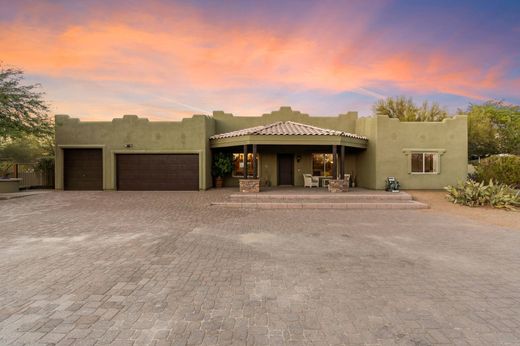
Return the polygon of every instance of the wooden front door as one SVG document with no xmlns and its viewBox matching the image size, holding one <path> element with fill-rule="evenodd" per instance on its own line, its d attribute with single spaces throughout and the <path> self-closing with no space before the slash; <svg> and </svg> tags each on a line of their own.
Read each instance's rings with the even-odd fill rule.
<svg viewBox="0 0 520 346">
<path fill-rule="evenodd" d="M 294 156 L 291 154 L 278 154 L 278 185 L 293 185 L 294 179 L 293 171 L 294 163 Z"/>
</svg>

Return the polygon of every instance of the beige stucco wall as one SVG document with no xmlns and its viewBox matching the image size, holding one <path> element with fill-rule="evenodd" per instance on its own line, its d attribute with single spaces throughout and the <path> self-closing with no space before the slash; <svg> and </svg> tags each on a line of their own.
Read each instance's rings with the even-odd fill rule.
<svg viewBox="0 0 520 346">
<path fill-rule="evenodd" d="M 22 179 L 18 178 L 12 178 L 10 179 L 0 179 L 0 193 L 9 193 L 18 192 L 20 189 L 20 184 Z"/>
<path fill-rule="evenodd" d="M 66 115 L 56 115 L 56 189 L 63 189 L 63 148 L 103 148 L 103 186 L 105 190 L 115 190 L 115 153 L 190 153 L 199 154 L 199 186 L 201 190 L 211 187 L 211 159 L 208 138 L 214 134 L 214 120 L 209 116 L 198 115 L 175 122 L 150 121 L 145 118 L 140 118 L 134 115 L 126 115 L 122 118 L 116 118 L 111 121 L 97 122 L 84 122 Z M 125 144 L 131 144 L 132 148 L 126 148 Z"/>
<path fill-rule="evenodd" d="M 452 118 L 448 118 L 441 122 L 402 122 L 397 119 L 391 119 L 386 116 L 359 119 L 357 127 L 357 133 L 369 137 L 369 145 L 367 150 L 358 156 L 358 182 L 360 186 L 376 189 L 384 189 L 386 176 L 395 176 L 400 181 L 402 189 L 440 189 L 449 184 L 454 184 L 459 180 L 464 180 L 467 175 L 467 118 L 463 114 Z M 415 174 L 410 172 L 410 151 L 437 151 L 440 155 L 440 171 L 436 174 Z"/>
</svg>

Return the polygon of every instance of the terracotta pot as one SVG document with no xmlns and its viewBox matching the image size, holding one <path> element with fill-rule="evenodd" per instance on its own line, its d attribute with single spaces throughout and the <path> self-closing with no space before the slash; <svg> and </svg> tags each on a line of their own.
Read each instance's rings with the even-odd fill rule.
<svg viewBox="0 0 520 346">
<path fill-rule="evenodd" d="M 221 177 L 216 177 L 215 182 L 216 188 L 222 188 L 223 186 L 223 178 Z"/>
</svg>

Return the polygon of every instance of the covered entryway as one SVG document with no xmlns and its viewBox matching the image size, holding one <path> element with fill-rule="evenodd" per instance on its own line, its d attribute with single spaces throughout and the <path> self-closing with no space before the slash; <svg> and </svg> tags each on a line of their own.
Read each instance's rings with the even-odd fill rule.
<svg viewBox="0 0 520 346">
<path fill-rule="evenodd" d="M 237 179 L 260 179 L 260 183 L 266 186 L 291 185 L 304 186 L 304 175 L 318 175 L 320 180 L 320 187 L 331 180 L 344 179 L 345 174 L 355 173 L 351 170 L 346 171 L 346 159 L 347 153 L 352 156 L 366 150 L 368 141 L 366 137 L 338 130 L 320 128 L 315 126 L 289 121 L 278 122 L 214 135 L 210 137 L 210 144 L 213 152 L 224 152 L 233 155 L 233 167 L 232 178 Z M 318 160 L 321 154 L 322 160 Z"/>
<path fill-rule="evenodd" d="M 175 190 L 179 191 L 194 190 L 199 190 L 199 158 L 198 154 L 116 154 L 116 160 L 117 190 L 124 190 L 144 191 L 149 190 Z"/>
<path fill-rule="evenodd" d="M 63 149 L 64 171 L 64 190 L 103 190 L 103 170 L 102 149 L 88 148 L 83 148 L 81 149 Z"/>
</svg>

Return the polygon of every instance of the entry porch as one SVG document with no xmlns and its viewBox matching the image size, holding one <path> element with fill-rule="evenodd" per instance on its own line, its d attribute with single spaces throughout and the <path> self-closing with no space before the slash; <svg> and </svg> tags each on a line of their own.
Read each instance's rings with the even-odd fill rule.
<svg viewBox="0 0 520 346">
<path fill-rule="evenodd" d="M 262 187 L 287 186 L 304 186 L 304 174 L 309 174 L 319 179 L 319 186 L 326 186 L 328 180 L 343 178 L 345 174 L 350 174 L 355 185 L 357 171 L 356 166 L 357 156 L 367 148 L 367 138 L 341 131 L 318 128 L 313 126 L 287 121 L 216 135 L 210 138 L 210 143 L 213 153 L 222 152 L 227 153 L 233 157 L 233 170 L 231 176 L 227 177 L 224 182 L 226 186 L 238 186 L 240 179 L 260 179 Z"/>
<path fill-rule="evenodd" d="M 213 149 L 213 153 L 220 152 L 228 153 L 233 159 L 233 170 L 231 175 L 225 178 L 225 186 L 238 186 L 240 179 L 260 179 L 262 187 L 293 186 L 304 187 L 304 174 L 309 174 L 318 179 L 320 188 L 325 188 L 331 179 L 343 178 L 344 174 L 350 174 L 351 180 L 355 185 L 357 172 L 356 159 L 362 149 L 336 145 L 322 146 L 303 145 L 297 146 L 287 145 L 283 146 L 261 145 L 252 144 L 218 149 Z"/>
</svg>

